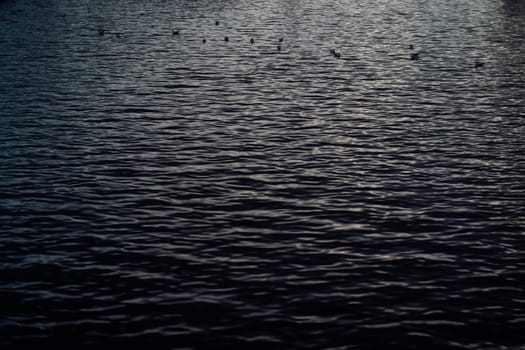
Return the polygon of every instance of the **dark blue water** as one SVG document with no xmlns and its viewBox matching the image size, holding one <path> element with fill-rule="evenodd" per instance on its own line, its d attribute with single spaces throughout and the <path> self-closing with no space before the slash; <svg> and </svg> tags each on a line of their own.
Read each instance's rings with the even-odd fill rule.
<svg viewBox="0 0 525 350">
<path fill-rule="evenodd" d="M 525 3 L 518 0 L 359 0 L 196 0 L 103 1 L 99 0 L 18 0 L 0 2 L 0 348 L 5 349 L 82 349 L 126 347 L 160 349 L 481 349 L 525 349 Z M 419 61 L 409 58 L 419 51 Z"/>
</svg>

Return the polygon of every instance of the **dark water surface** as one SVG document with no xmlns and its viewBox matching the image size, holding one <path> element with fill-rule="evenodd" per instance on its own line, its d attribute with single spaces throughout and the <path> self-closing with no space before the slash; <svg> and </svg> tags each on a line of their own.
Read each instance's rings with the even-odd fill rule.
<svg viewBox="0 0 525 350">
<path fill-rule="evenodd" d="M 266 0 L 181 0 L 177 1 L 21 0 L 0 2 L 0 349 L 88 349 L 124 346 L 157 349 L 326 349 L 525 348 L 525 5 L 523 1 L 481 0 Z M 421 59 L 411 62 L 410 53 L 418 51 Z M 330 48 L 342 53 L 340 60 L 330 54 Z"/>
</svg>

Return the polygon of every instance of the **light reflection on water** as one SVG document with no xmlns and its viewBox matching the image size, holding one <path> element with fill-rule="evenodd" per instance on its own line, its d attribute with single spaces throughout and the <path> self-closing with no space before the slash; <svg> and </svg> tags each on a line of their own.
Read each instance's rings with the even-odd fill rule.
<svg viewBox="0 0 525 350">
<path fill-rule="evenodd" d="M 525 183 L 523 106 L 524 54 L 523 4 L 519 1 L 290 1 L 45 1 L 19 0 L 0 3 L 0 252 L 2 256 L 0 343 L 5 348 L 43 348 L 154 344 L 162 348 L 316 348 L 331 349 L 393 347 L 484 348 L 523 346 L 523 248 Z M 409 60 L 413 51 L 421 52 L 419 61 Z M 330 48 L 342 53 L 340 60 L 330 55 Z"/>
</svg>

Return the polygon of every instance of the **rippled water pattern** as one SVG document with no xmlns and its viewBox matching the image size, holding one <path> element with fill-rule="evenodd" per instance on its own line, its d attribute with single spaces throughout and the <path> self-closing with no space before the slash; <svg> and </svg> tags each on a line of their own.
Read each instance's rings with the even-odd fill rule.
<svg viewBox="0 0 525 350">
<path fill-rule="evenodd" d="M 72 349 L 121 346 L 160 349 L 435 349 L 525 348 L 524 238 L 525 228 L 525 3 L 520 0 L 377 0 L 201 0 L 189 1 L 16 0 L 0 2 L 0 348 L 5 349 Z M 413 52 L 420 52 L 419 60 L 409 60 Z"/>
</svg>

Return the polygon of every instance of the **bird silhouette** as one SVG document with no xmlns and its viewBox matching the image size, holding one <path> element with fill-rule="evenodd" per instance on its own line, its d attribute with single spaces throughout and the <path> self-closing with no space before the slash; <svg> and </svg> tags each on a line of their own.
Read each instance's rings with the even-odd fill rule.
<svg viewBox="0 0 525 350">
<path fill-rule="evenodd" d="M 225 36 L 224 39 L 225 42 L 228 42 L 229 41 L 229 37 L 227 36 Z"/>
<path fill-rule="evenodd" d="M 337 51 L 334 49 L 330 49 L 330 53 L 336 58 L 341 58 L 341 53 Z"/>
<path fill-rule="evenodd" d="M 203 38 L 202 41 L 202 43 L 206 43 L 207 39 L 206 41 L 206 38 Z"/>
<path fill-rule="evenodd" d="M 251 45 L 252 44 L 254 44 L 254 40 L 252 37 L 250 40 Z"/>
<path fill-rule="evenodd" d="M 105 33 L 105 29 L 99 29 L 98 31 L 98 35 L 103 36 Z"/>
<path fill-rule="evenodd" d="M 279 43 L 282 43 L 284 39 L 282 36 L 280 39 L 279 37 Z"/>
<path fill-rule="evenodd" d="M 180 31 L 181 30 L 173 30 L 172 33 L 172 35 L 179 35 Z"/>
<path fill-rule="evenodd" d="M 484 62 L 476 61 L 475 64 L 474 68 L 480 68 L 484 66 L 485 64 Z"/>
<path fill-rule="evenodd" d="M 410 60 L 415 61 L 419 59 L 419 53 L 415 52 L 417 53 L 411 53 L 410 58 Z"/>
<path fill-rule="evenodd" d="M 215 25 L 219 25 L 220 22 L 217 20 L 215 21 Z"/>
</svg>

